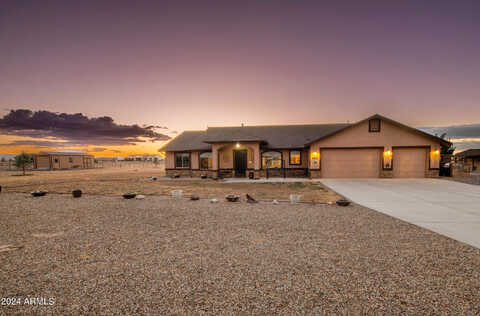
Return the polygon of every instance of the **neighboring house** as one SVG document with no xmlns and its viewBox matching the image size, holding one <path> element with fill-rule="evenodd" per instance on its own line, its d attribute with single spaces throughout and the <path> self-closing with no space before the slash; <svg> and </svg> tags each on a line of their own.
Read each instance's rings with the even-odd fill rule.
<svg viewBox="0 0 480 316">
<path fill-rule="evenodd" d="M 168 176 L 197 176 L 206 175 L 210 177 L 245 177 L 252 173 L 255 178 L 268 176 L 274 177 L 293 177 L 308 176 L 314 178 L 402 178 L 435 177 L 439 175 L 440 150 L 442 146 L 451 146 L 450 142 L 377 114 L 353 124 L 277 125 L 269 126 L 210 127 L 205 131 L 185 131 L 160 149 L 166 152 L 166 171 Z"/>
<path fill-rule="evenodd" d="M 33 155 L 34 161 L 34 169 L 57 169 L 86 168 L 94 168 L 94 158 L 91 154 L 76 152 L 42 152 Z"/>
<path fill-rule="evenodd" d="M 461 163 L 463 168 L 463 172 L 471 173 L 472 172 L 480 173 L 480 149 L 469 149 L 456 154 L 455 155 L 455 160 L 457 163 Z"/>
<path fill-rule="evenodd" d="M 158 162 L 164 159 L 159 155 L 151 155 L 146 154 L 142 155 L 130 155 L 124 159 L 127 161 L 155 161 L 156 158 Z"/>
</svg>

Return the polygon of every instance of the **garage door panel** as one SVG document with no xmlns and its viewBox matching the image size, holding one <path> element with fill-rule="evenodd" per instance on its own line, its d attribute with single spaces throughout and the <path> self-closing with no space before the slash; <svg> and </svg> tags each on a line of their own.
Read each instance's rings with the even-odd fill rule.
<svg viewBox="0 0 480 316">
<path fill-rule="evenodd" d="M 421 178 L 425 177 L 425 173 L 427 160 L 427 150 L 424 148 L 393 148 L 393 177 L 398 178 Z"/>
<path fill-rule="evenodd" d="M 321 151 L 321 161 L 322 177 L 327 178 L 378 178 L 380 174 L 381 158 L 381 149 L 325 149 Z"/>
</svg>

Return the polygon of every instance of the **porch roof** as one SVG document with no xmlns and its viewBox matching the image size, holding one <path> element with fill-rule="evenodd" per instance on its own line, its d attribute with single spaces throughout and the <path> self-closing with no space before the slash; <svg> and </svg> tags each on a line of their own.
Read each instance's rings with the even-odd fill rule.
<svg viewBox="0 0 480 316">
<path fill-rule="evenodd" d="M 188 151 L 207 150 L 211 150 L 211 145 L 204 142 L 206 134 L 206 131 L 184 131 L 160 149 L 160 151 Z"/>
</svg>

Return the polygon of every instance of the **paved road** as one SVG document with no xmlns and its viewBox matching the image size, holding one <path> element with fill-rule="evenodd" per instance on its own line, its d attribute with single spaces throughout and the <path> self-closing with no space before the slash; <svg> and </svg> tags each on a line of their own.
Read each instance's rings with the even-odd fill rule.
<svg viewBox="0 0 480 316">
<path fill-rule="evenodd" d="M 359 204 L 430 230 L 474 246 L 480 249 L 480 186 L 466 184 L 452 181 L 437 179 L 322 179 L 322 183 L 349 199 Z"/>
</svg>

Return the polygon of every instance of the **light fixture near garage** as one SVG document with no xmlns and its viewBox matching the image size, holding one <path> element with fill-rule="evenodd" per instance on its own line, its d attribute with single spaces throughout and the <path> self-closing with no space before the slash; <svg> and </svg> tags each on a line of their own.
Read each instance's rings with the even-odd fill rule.
<svg viewBox="0 0 480 316">
<path fill-rule="evenodd" d="M 239 142 L 236 143 L 236 148 L 239 148 L 240 146 Z"/>
</svg>

